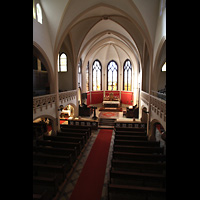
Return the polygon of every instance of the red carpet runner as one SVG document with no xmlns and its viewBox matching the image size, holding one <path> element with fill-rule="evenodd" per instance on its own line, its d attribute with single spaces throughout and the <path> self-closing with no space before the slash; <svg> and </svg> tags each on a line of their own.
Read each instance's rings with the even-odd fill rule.
<svg viewBox="0 0 200 200">
<path fill-rule="evenodd" d="M 102 192 L 104 181 L 106 167 L 108 155 L 110 144 L 112 133 L 113 130 L 101 129 L 94 143 L 90 153 L 83 168 L 81 173 L 77 182 L 70 198 L 70 200 L 100 200 Z"/>
</svg>

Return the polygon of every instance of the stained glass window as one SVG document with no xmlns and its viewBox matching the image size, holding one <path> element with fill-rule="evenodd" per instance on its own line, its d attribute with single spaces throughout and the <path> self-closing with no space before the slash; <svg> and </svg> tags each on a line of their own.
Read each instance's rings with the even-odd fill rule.
<svg viewBox="0 0 200 200">
<path fill-rule="evenodd" d="M 82 60 L 81 58 L 78 64 L 78 87 L 80 87 L 81 89 L 82 85 Z"/>
<path fill-rule="evenodd" d="M 118 67 L 117 63 L 113 60 L 108 63 L 107 72 L 107 90 L 117 90 L 118 88 Z"/>
<path fill-rule="evenodd" d="M 93 70 L 92 74 L 93 78 L 92 84 L 93 82 L 92 87 L 93 91 L 101 90 L 101 75 L 102 69 L 101 64 L 99 60 L 95 60 L 93 64 L 92 70 Z"/>
<path fill-rule="evenodd" d="M 131 91 L 132 74 L 132 68 L 130 60 L 127 59 L 124 63 L 124 76 L 123 89 L 126 91 Z"/>
<path fill-rule="evenodd" d="M 90 91 L 89 90 L 89 60 L 88 63 L 86 67 L 86 92 Z"/>
</svg>

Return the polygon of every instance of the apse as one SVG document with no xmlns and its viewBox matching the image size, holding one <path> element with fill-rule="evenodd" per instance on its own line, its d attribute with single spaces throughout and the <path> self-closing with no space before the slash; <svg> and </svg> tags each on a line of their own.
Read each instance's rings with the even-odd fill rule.
<svg viewBox="0 0 200 200">
<path fill-rule="evenodd" d="M 90 89 L 88 90 L 92 90 L 92 65 L 95 60 L 99 60 L 102 66 L 102 90 L 108 90 L 107 85 L 108 79 L 107 68 L 110 61 L 116 62 L 118 69 L 118 90 L 121 91 L 123 90 L 123 68 L 124 64 L 127 59 L 131 62 L 133 70 L 132 71 L 132 86 L 131 91 L 135 92 L 136 99 L 139 92 L 134 89 L 138 88 L 139 78 L 139 65 L 138 65 L 140 58 L 139 52 L 135 43 L 133 39 L 127 31 L 122 26 L 110 19 L 104 18 L 101 20 L 92 27 L 85 37 L 80 48 L 79 56 L 83 61 L 82 68 L 84 72 L 89 62 L 89 69 L 90 79 L 89 77 Z M 86 87 L 86 78 L 84 78 L 85 74 L 83 73 L 83 92 L 87 92 Z"/>
</svg>

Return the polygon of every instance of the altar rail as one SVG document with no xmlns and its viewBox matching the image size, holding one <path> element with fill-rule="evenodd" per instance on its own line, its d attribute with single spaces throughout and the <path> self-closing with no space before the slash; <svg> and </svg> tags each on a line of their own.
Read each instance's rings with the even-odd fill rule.
<svg viewBox="0 0 200 200">
<path fill-rule="evenodd" d="M 38 117 L 36 116 L 45 115 L 50 115 L 55 118 L 56 113 L 55 111 L 56 93 L 54 93 L 52 94 L 39 96 L 33 97 L 33 119 L 35 119 Z M 72 91 L 60 92 L 59 95 L 59 105 L 61 105 L 61 104 L 65 107 L 66 105 L 71 103 L 75 105 L 76 105 L 76 102 L 77 90 L 70 90 Z"/>
<path fill-rule="evenodd" d="M 74 126 L 87 127 L 91 127 L 91 129 L 93 129 L 97 130 L 98 128 L 98 120 L 89 120 L 77 119 L 79 120 L 73 119 L 75 120 L 68 120 L 68 125 Z"/>
</svg>

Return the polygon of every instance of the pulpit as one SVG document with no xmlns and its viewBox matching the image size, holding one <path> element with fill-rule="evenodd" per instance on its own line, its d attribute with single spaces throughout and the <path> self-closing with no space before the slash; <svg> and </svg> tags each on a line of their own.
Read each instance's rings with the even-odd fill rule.
<svg viewBox="0 0 200 200">
<path fill-rule="evenodd" d="M 126 108 L 126 118 L 138 118 L 139 107 L 138 109 L 137 105 L 137 103 L 135 106 L 131 106 Z"/>
<path fill-rule="evenodd" d="M 81 105 L 79 105 L 79 116 L 90 116 L 91 115 L 93 111 L 92 112 L 92 108 L 88 107 L 86 106 L 88 105 L 83 104 Z"/>
<path fill-rule="evenodd" d="M 97 107 L 93 107 L 95 106 L 91 107 L 94 111 L 94 114 L 92 118 L 94 120 L 98 119 L 98 117 L 96 115 L 96 111 Z"/>
</svg>

